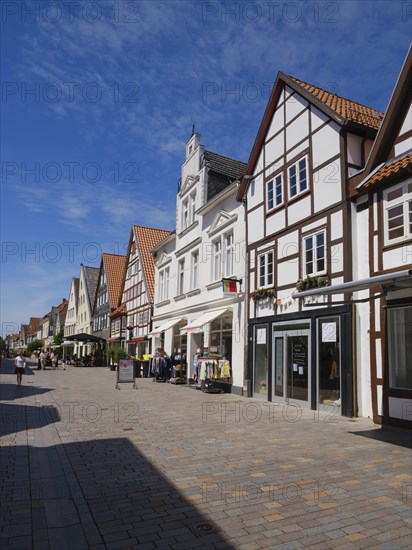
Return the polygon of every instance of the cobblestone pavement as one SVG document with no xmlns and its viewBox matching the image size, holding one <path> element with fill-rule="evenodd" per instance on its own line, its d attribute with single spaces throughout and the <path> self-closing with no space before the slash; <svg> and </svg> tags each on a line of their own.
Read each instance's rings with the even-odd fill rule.
<svg viewBox="0 0 412 550">
<path fill-rule="evenodd" d="M 2 501 L 1 514 L 1 548 L 67 549 L 164 548 L 180 549 L 205 548 L 254 550 L 262 548 L 285 549 L 346 549 L 367 548 L 392 550 L 411 547 L 411 504 L 412 500 L 411 455 L 406 432 L 379 428 L 366 419 L 346 419 L 332 413 L 307 411 L 244 399 L 234 395 L 206 395 L 191 388 L 137 379 L 138 390 L 125 383 L 115 390 L 115 373 L 105 369 L 79 368 L 40 371 L 28 369 L 21 388 L 17 387 L 10 362 L 6 361 L 0 374 L 2 407 L 1 468 Z"/>
</svg>

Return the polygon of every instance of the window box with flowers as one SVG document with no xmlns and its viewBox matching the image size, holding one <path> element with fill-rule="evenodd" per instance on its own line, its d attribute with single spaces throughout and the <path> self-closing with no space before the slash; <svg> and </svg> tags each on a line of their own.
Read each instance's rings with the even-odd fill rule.
<svg viewBox="0 0 412 550">
<path fill-rule="evenodd" d="M 328 275 L 324 276 L 308 276 L 304 278 L 299 279 L 296 284 L 296 290 L 301 291 L 308 290 L 322 287 L 330 285 L 330 279 Z"/>
<path fill-rule="evenodd" d="M 260 300 L 268 299 L 276 297 L 275 296 L 275 289 L 261 288 L 260 288 L 250 294 L 250 297 L 256 302 Z"/>
</svg>

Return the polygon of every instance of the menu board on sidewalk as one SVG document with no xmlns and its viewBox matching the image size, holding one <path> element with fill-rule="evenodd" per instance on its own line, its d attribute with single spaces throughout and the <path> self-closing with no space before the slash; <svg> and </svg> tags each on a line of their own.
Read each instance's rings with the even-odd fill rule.
<svg viewBox="0 0 412 550">
<path fill-rule="evenodd" d="M 118 367 L 118 382 L 134 382 L 134 361 L 127 359 L 119 360 Z"/>
</svg>

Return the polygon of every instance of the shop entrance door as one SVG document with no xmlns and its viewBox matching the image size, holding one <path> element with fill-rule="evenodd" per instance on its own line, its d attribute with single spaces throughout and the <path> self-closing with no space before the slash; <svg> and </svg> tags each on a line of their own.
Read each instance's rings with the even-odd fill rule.
<svg viewBox="0 0 412 550">
<path fill-rule="evenodd" d="M 289 330 L 285 331 L 275 330 L 273 341 L 273 383 L 272 396 L 275 401 L 281 401 L 287 403 L 290 401 L 296 402 L 305 407 L 309 407 L 310 403 L 310 329 L 304 329 L 302 330 Z"/>
</svg>

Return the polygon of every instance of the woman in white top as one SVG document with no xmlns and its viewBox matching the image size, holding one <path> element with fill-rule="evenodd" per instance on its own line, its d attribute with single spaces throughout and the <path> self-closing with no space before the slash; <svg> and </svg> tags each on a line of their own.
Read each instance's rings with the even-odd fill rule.
<svg viewBox="0 0 412 550">
<path fill-rule="evenodd" d="M 23 358 L 23 353 L 24 352 L 20 351 L 16 358 L 14 363 L 15 369 L 15 373 L 17 376 L 17 387 L 21 386 L 22 378 L 23 373 L 24 375 L 26 365 L 26 361 L 24 357 Z"/>
</svg>

